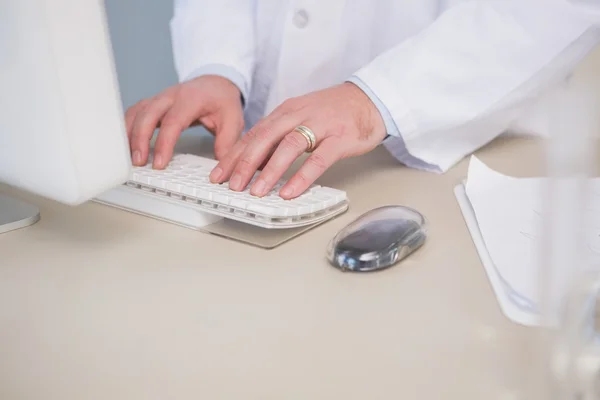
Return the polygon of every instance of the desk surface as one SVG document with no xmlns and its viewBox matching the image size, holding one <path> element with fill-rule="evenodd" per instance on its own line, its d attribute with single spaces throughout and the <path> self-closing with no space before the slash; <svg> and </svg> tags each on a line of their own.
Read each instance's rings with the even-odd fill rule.
<svg viewBox="0 0 600 400">
<path fill-rule="evenodd" d="M 521 385 L 518 367 L 526 366 L 528 330 L 511 323 L 501 314 L 454 197 L 453 188 L 465 175 L 467 160 L 443 176 L 403 168 L 382 148 L 364 157 L 342 161 L 323 176 L 319 183 L 347 190 L 352 206 L 346 214 L 273 250 L 264 250 L 160 222 L 94 203 L 72 208 L 0 188 L 41 206 L 43 220 L 31 227 L 0 236 L 0 399 L 52 399 L 347 399 L 500 399 Z M 375 274 L 342 273 L 328 265 L 324 257 L 326 244 L 337 231 L 362 213 L 383 204 L 401 204 L 418 208 L 431 222 L 430 238 L 422 249 L 397 267 Z M 540 143 L 525 138 L 496 141 L 478 154 L 484 161 L 506 173 L 521 175 L 540 173 L 542 154 Z"/>
</svg>

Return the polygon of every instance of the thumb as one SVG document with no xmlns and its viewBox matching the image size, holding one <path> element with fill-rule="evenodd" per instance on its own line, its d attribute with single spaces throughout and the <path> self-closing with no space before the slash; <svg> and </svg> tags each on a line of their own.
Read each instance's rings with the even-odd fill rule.
<svg viewBox="0 0 600 400">
<path fill-rule="evenodd" d="M 244 120 L 241 110 L 223 110 L 219 117 L 219 118 L 215 132 L 215 143 L 214 150 L 216 159 L 219 160 L 227 154 L 240 138 L 242 132 L 244 128 Z"/>
</svg>

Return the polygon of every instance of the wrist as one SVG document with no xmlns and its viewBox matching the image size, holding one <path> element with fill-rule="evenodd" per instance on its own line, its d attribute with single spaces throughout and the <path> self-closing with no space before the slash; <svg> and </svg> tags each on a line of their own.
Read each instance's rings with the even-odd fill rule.
<svg viewBox="0 0 600 400">
<path fill-rule="evenodd" d="M 383 140 L 389 139 L 391 137 L 400 137 L 402 136 L 394 118 L 388 108 L 371 88 L 371 87 L 355 75 L 347 79 L 347 82 L 351 82 L 360 88 L 370 99 L 372 103 L 374 103 L 378 111 L 384 122 L 387 136 Z"/>
<path fill-rule="evenodd" d="M 387 136 L 387 132 L 384 120 L 376 104 L 371 99 L 368 94 L 357 85 L 352 82 L 345 82 L 342 84 L 355 94 L 355 98 L 358 105 L 359 113 L 360 117 L 358 122 L 362 132 L 365 132 L 368 136 L 383 141 Z"/>
<path fill-rule="evenodd" d="M 216 86 L 220 86 L 229 93 L 230 92 L 240 96 L 243 94 L 240 89 L 233 81 L 226 77 L 219 75 L 212 74 L 208 74 L 197 78 L 198 79 L 205 79 L 209 80 Z"/>
<path fill-rule="evenodd" d="M 237 92 L 240 96 L 236 95 L 240 99 L 243 107 L 249 96 L 249 83 L 245 77 L 235 68 L 224 64 L 209 64 L 199 67 L 187 76 L 184 82 L 194 80 L 203 77 L 218 77 L 223 79 L 232 84 L 237 88 Z"/>
<path fill-rule="evenodd" d="M 238 86 L 233 82 L 227 78 L 220 75 L 207 74 L 193 79 L 190 82 L 196 83 L 206 88 L 209 88 L 211 93 L 215 93 L 219 97 L 228 99 L 228 101 L 239 101 L 242 108 L 244 104 L 243 96 Z"/>
</svg>

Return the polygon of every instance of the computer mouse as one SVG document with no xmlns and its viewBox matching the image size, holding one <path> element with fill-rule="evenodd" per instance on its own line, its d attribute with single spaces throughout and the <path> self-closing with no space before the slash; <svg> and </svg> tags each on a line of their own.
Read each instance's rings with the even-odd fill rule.
<svg viewBox="0 0 600 400">
<path fill-rule="evenodd" d="M 327 258 L 331 264 L 342 271 L 365 272 L 377 271 L 391 267 L 407 257 L 423 245 L 427 235 L 427 222 L 423 215 L 412 208 L 401 206 L 385 206 L 370 211 L 360 216 L 340 231 L 330 242 L 327 249 Z"/>
</svg>

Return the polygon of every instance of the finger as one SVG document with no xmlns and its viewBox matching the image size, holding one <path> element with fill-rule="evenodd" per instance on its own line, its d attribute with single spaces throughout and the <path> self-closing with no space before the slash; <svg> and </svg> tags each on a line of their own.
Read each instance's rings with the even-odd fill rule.
<svg viewBox="0 0 600 400">
<path fill-rule="evenodd" d="M 147 162 L 149 150 L 149 146 L 151 139 L 160 119 L 165 115 L 172 105 L 172 99 L 165 97 L 160 97 L 147 105 L 145 109 L 137 114 L 135 120 L 131 137 L 130 142 L 133 155 L 133 161 L 134 165 L 143 165 Z"/>
<path fill-rule="evenodd" d="M 277 182 L 294 162 L 299 157 L 307 150 L 309 144 L 304 136 L 300 133 L 296 131 L 292 131 L 284 137 L 256 181 L 251 188 L 251 194 L 261 197 L 270 192 Z"/>
<path fill-rule="evenodd" d="M 329 167 L 342 158 L 343 153 L 343 144 L 337 139 L 332 138 L 323 140 L 316 150 L 306 160 L 301 167 L 283 187 L 280 192 L 280 196 L 284 199 L 291 199 L 297 197 L 306 191 Z"/>
<path fill-rule="evenodd" d="M 255 124 L 255 126 L 246 133 L 230 150 L 227 154 L 219 159 L 219 162 L 211 172 L 209 178 L 212 183 L 222 183 L 229 179 L 235 165 L 247 147 L 254 139 L 257 132 L 263 130 L 263 126 L 270 124 L 280 116 L 284 114 L 276 110 Z"/>
<path fill-rule="evenodd" d="M 262 171 L 263 170 L 264 170 L 266 166 L 275 152 L 276 148 L 272 148 L 274 149 L 271 149 L 268 155 L 263 162 L 259 167 L 258 170 Z"/>
<path fill-rule="evenodd" d="M 153 164 L 153 168 L 158 169 L 164 169 L 172 157 L 175 146 L 182 132 L 190 126 L 194 120 L 197 120 L 201 114 L 201 109 L 197 103 L 192 101 L 177 101 L 166 113 L 162 119 L 159 132 L 155 143 Z"/>
<path fill-rule="evenodd" d="M 215 135 L 215 144 L 214 146 L 215 158 L 220 161 L 235 145 L 239 139 L 244 127 L 244 122 L 242 113 L 240 109 L 233 109 L 229 111 L 221 113 Z"/>
<path fill-rule="evenodd" d="M 278 144 L 281 140 L 303 121 L 302 115 L 292 113 L 275 120 L 271 123 L 266 124 L 257 130 L 254 137 L 237 161 L 234 165 L 225 165 L 224 170 L 232 170 L 229 188 L 235 191 L 242 191 L 247 185 L 268 155 L 272 148 Z M 308 148 L 305 145 L 304 149 Z"/>
<path fill-rule="evenodd" d="M 214 167 L 209 176 L 210 183 L 222 183 L 229 179 L 231 172 L 230 173 L 231 168 L 228 168 L 228 170 L 223 170 L 224 166 L 233 165 L 235 162 L 244 151 L 249 142 L 248 133 L 235 143 L 231 150 L 221 157 L 217 165 Z"/>
<path fill-rule="evenodd" d="M 149 102 L 148 98 L 141 101 L 135 104 L 128 109 L 125 114 L 125 122 L 126 130 L 128 138 L 130 138 L 132 133 L 133 126 L 136 116 L 139 111 L 144 109 L 145 105 L 146 107 Z"/>
</svg>

